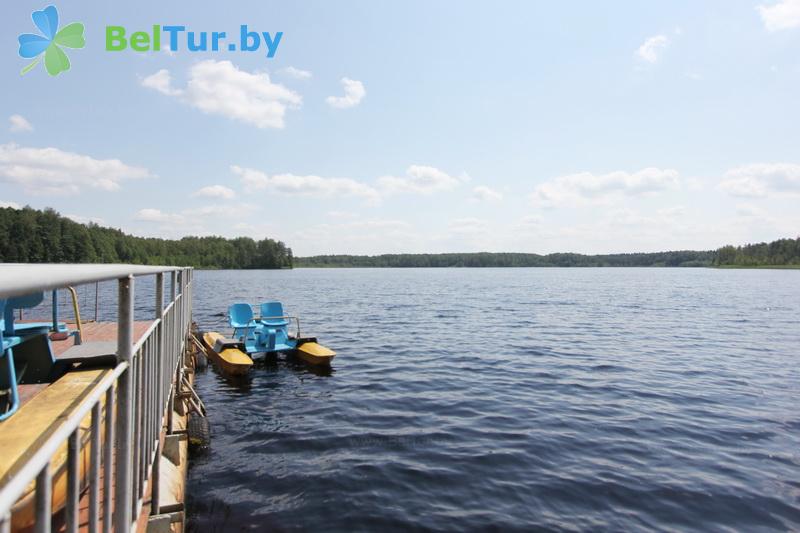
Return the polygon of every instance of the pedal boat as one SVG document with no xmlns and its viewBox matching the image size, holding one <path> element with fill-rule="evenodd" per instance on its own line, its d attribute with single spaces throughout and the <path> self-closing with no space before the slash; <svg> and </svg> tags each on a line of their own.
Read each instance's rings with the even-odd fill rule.
<svg viewBox="0 0 800 533">
<path fill-rule="evenodd" d="M 285 315 L 281 302 L 268 302 L 260 305 L 260 315 L 256 317 L 250 304 L 238 303 L 231 305 L 228 311 L 229 323 L 233 330 L 232 338 L 224 338 L 220 333 L 212 332 L 206 333 L 203 338 L 212 359 L 217 361 L 219 367 L 225 372 L 232 375 L 240 375 L 246 373 L 252 364 L 252 355 L 257 354 L 273 354 L 282 353 L 293 355 L 308 364 L 316 366 L 329 366 L 336 355 L 334 351 L 318 343 L 316 337 L 300 337 L 299 318 Z M 294 335 L 289 333 L 290 320 L 296 321 L 296 331 Z"/>
<path fill-rule="evenodd" d="M 224 373 L 233 376 L 238 376 L 246 374 L 254 363 L 247 353 L 244 352 L 244 343 L 235 339 L 227 338 L 216 332 L 208 332 L 203 335 L 203 341 L 206 348 L 206 352 Z"/>
</svg>

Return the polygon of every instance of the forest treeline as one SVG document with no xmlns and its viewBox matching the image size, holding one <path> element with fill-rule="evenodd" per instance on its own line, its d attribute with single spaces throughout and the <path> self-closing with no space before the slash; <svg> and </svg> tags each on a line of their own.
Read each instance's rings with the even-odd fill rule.
<svg viewBox="0 0 800 533">
<path fill-rule="evenodd" d="M 228 239 L 220 237 L 185 237 L 179 240 L 138 237 L 126 234 L 119 230 L 92 224 L 82 224 L 60 215 L 52 209 L 38 210 L 30 208 L 0 208 L 0 262 L 29 263 L 123 263 L 191 266 L 199 268 L 231 269 L 292 268 L 292 250 L 282 242 L 270 239 L 256 241 L 247 237 Z"/>
<path fill-rule="evenodd" d="M 800 267 L 800 237 L 740 246 L 725 246 L 714 251 L 680 251 L 592 255 L 569 253 L 538 254 L 516 253 L 387 254 L 370 256 L 344 255 L 324 255 L 308 257 L 293 257 L 292 250 L 282 242 L 271 239 L 256 241 L 248 237 L 229 239 L 218 237 L 185 237 L 179 240 L 136 237 L 118 230 L 93 224 L 82 224 L 60 215 L 52 209 L 36 210 L 29 207 L 18 209 L 0 207 L 0 262 L 42 263 L 46 262 L 163 264 L 215 269 L 241 269 L 311 267 L 700 267 L 708 266 L 733 267 Z"/>
<path fill-rule="evenodd" d="M 728 267 L 800 267 L 800 237 L 793 239 L 782 239 L 767 243 L 750 244 L 743 246 L 725 246 L 714 251 L 674 251 L 650 253 L 633 253 L 594 255 L 567 253 L 556 253 L 544 255 L 520 253 L 457 253 L 435 254 L 389 254 L 370 256 L 338 255 L 324 255 L 309 257 L 298 257 L 294 259 L 294 267 L 707 267 L 711 266 Z"/>
<path fill-rule="evenodd" d="M 295 258 L 294 267 L 707 267 L 711 266 L 728 267 L 800 267 L 800 237 L 793 239 L 782 239 L 767 243 L 760 243 L 741 246 L 725 246 L 714 251 L 674 251 L 650 253 L 633 253 L 594 255 L 567 253 L 556 253 L 544 255 L 519 253 L 457 253 L 435 254 L 389 254 L 370 256 L 338 255 L 325 255 Z"/>
<path fill-rule="evenodd" d="M 800 267 L 800 237 L 793 239 L 781 239 L 768 243 L 760 243 L 741 246 L 725 246 L 717 250 L 713 264 L 717 266 L 760 267 Z"/>
<path fill-rule="evenodd" d="M 556 253 L 545 255 L 522 253 L 454 253 L 432 254 L 388 254 L 372 256 L 337 255 L 327 255 L 308 257 L 295 257 L 294 267 L 640 267 L 659 266 L 678 267 L 711 266 L 715 255 L 714 251 L 672 251 L 672 252 L 587 255 L 572 253 Z"/>
</svg>

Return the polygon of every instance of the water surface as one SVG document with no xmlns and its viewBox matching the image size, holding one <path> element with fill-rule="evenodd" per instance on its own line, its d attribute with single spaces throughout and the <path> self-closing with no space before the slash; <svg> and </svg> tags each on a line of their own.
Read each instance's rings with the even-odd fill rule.
<svg viewBox="0 0 800 533">
<path fill-rule="evenodd" d="M 234 301 L 282 300 L 291 314 L 301 315 L 304 333 L 313 333 L 338 352 L 332 372 L 319 374 L 292 363 L 257 366 L 245 380 L 231 381 L 212 370 L 197 375 L 196 387 L 208 406 L 213 430 L 212 447 L 189 464 L 188 513 L 192 530 L 467 530 L 488 529 L 628 530 L 677 529 L 783 530 L 800 528 L 800 325 L 800 271 L 684 269 L 347 269 L 276 271 L 197 271 L 194 319 L 206 328 L 227 328 L 222 312 Z"/>
</svg>

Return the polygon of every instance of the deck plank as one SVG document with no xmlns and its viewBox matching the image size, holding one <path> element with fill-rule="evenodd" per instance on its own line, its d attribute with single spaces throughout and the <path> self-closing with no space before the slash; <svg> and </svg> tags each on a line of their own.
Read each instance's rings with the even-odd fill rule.
<svg viewBox="0 0 800 533">
<path fill-rule="evenodd" d="M 25 402 L 15 414 L 0 424 L 0 485 L 7 483 L 10 478 L 25 462 L 67 419 L 70 415 L 94 389 L 107 374 L 111 372 L 110 368 L 78 370 L 69 372 L 53 383 L 38 390 L 29 390 L 35 394 L 25 394 Z M 83 326 L 83 342 L 115 340 L 117 335 L 117 323 L 90 323 Z M 150 326 L 153 321 L 136 321 L 134 325 L 134 342 L 137 342 Z M 73 345 L 73 339 L 51 342 L 53 352 L 56 357 Z"/>
<path fill-rule="evenodd" d="M 70 372 L 43 390 L 27 403 L 14 415 L 0 424 L 0 450 L 4 450 L 0 457 L 0 485 L 7 483 L 12 475 L 40 448 L 47 439 L 64 424 L 69 416 L 112 370 L 108 369 L 90 369 Z"/>
</svg>

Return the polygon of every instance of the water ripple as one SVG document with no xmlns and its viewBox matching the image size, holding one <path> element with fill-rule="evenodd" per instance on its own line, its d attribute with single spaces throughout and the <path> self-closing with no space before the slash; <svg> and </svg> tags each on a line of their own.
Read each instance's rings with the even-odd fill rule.
<svg viewBox="0 0 800 533">
<path fill-rule="evenodd" d="M 800 274 L 792 271 L 735 271 L 692 269 L 341 269 L 286 271 L 198 272 L 194 317 L 204 327 L 224 328 L 224 308 L 233 301 L 279 299 L 303 319 L 304 329 L 338 351 L 333 372 L 318 375 L 295 363 L 258 364 L 246 379 L 228 379 L 211 370 L 197 376 L 197 386 L 210 411 L 213 433 L 212 448 L 189 463 L 188 524 L 194 531 L 263 530 L 402 531 L 505 530 L 800 530 L 800 352 Z"/>
</svg>

